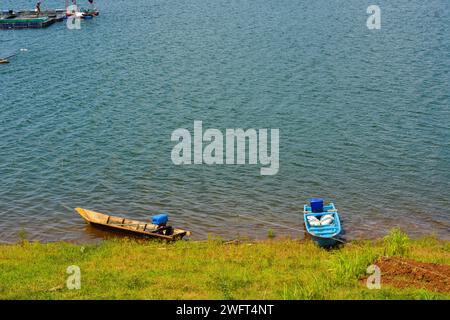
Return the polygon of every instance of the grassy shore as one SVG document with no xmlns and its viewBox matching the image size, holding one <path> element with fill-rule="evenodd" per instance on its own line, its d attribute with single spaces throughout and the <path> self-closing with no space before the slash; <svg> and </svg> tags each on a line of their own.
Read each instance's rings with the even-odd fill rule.
<svg viewBox="0 0 450 320">
<path fill-rule="evenodd" d="M 383 256 L 401 256 L 418 261 L 450 265 L 450 243 L 430 237 L 411 241 L 397 229 L 385 238 L 373 241 L 357 241 L 333 250 L 320 249 L 310 242 L 286 239 L 267 240 L 252 243 L 246 242 L 228 244 L 219 240 L 197 241 L 182 241 L 174 243 L 146 242 L 125 239 L 104 241 L 100 244 L 76 245 L 65 243 L 32 243 L 25 241 L 15 245 L 0 245 L 0 299 L 450 299 L 450 292 L 440 292 L 412 287 L 398 288 L 382 283 L 381 289 L 367 289 L 364 279 L 367 267 Z M 81 273 L 81 290 L 69 290 L 66 285 L 68 276 L 67 268 L 72 265 L 79 266 Z"/>
</svg>

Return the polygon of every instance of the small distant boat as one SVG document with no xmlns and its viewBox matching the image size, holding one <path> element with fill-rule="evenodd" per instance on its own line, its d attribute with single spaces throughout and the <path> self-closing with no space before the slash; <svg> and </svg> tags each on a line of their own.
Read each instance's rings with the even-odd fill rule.
<svg viewBox="0 0 450 320">
<path fill-rule="evenodd" d="M 315 198 L 310 200 L 310 205 L 304 205 L 304 222 L 307 233 L 311 236 L 312 240 L 317 243 L 321 247 L 331 247 L 335 245 L 339 242 L 341 242 L 337 237 L 341 234 L 342 230 L 341 224 L 338 212 L 333 203 L 323 206 L 323 200 Z"/>
<path fill-rule="evenodd" d="M 97 9 L 93 8 L 82 8 L 78 9 L 72 8 L 67 7 L 66 12 L 66 17 L 68 17 L 73 16 L 77 18 L 90 19 L 99 15 L 99 11 Z"/>
<path fill-rule="evenodd" d="M 92 17 L 97 16 L 99 15 L 99 11 L 97 9 L 93 8 L 81 8 L 80 11 L 83 15 L 85 17 Z"/>
<path fill-rule="evenodd" d="M 98 16 L 98 12 L 97 14 L 92 13 L 80 12 L 69 12 L 71 13 L 66 13 L 66 20 L 69 17 L 73 17 L 83 19 L 91 19 L 97 16 Z"/>
<path fill-rule="evenodd" d="M 164 213 L 153 217 L 152 223 L 138 221 L 120 217 L 112 216 L 81 208 L 75 208 L 75 211 L 77 211 L 87 223 L 97 227 L 126 232 L 134 235 L 152 238 L 158 238 L 170 241 L 179 240 L 186 236 L 190 236 L 191 232 L 181 229 L 177 229 L 165 224 L 169 218 Z"/>
<path fill-rule="evenodd" d="M 10 62 L 6 59 L 0 59 L 0 64 L 7 64 Z"/>
</svg>

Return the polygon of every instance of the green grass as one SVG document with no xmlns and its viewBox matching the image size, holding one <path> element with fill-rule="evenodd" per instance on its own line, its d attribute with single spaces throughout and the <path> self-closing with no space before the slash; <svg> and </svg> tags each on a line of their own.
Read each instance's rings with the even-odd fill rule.
<svg viewBox="0 0 450 320">
<path fill-rule="evenodd" d="M 450 264 L 450 246 L 448 241 L 441 241 L 431 237 L 415 240 L 411 240 L 398 230 L 393 230 L 390 235 L 381 240 L 371 241 L 357 241 L 333 250 L 320 249 L 310 242 L 287 239 L 269 240 L 254 243 L 226 244 L 216 238 L 205 241 L 182 241 L 174 243 L 150 242 L 138 242 L 127 239 L 105 241 L 99 244 L 79 245 L 64 243 L 32 243 L 22 240 L 18 245 L 0 245 L 0 299 L 450 299 L 450 293 L 445 294 L 419 289 L 399 289 L 382 285 L 381 290 L 369 290 L 359 278 L 365 275 L 367 266 L 381 256 L 404 256 L 418 261 Z M 81 290 L 68 290 L 65 281 L 70 275 L 66 273 L 67 267 L 72 265 L 79 266 L 81 271 Z"/>
<path fill-rule="evenodd" d="M 410 240 L 407 235 L 403 233 L 400 229 L 396 228 L 390 231 L 392 232 L 388 236 L 384 237 L 385 250 L 384 254 L 387 256 L 407 256 L 409 252 L 410 248 Z"/>
</svg>

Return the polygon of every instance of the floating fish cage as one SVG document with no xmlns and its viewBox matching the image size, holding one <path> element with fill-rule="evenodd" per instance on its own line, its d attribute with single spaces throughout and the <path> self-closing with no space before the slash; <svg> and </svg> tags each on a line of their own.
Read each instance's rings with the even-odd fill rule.
<svg viewBox="0 0 450 320">
<path fill-rule="evenodd" d="M 0 19 L 0 29 L 25 28 L 45 28 L 51 25 L 56 22 L 62 21 L 65 15 L 65 10 L 54 10 L 42 11 L 38 17 L 35 11 L 21 11 L 15 12 L 11 10 L 1 12 Z"/>
</svg>

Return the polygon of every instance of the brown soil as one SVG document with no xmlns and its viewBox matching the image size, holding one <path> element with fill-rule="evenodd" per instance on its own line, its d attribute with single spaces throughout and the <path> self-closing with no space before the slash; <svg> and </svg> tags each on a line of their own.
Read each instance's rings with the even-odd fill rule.
<svg viewBox="0 0 450 320">
<path fill-rule="evenodd" d="M 375 264 L 381 269 L 381 285 L 391 285 L 400 288 L 423 288 L 431 291 L 446 292 L 450 292 L 450 265 L 427 263 L 420 262 L 408 259 L 393 257 L 389 258 L 383 257 L 378 260 Z M 364 284 L 367 278 L 364 278 Z"/>
</svg>

